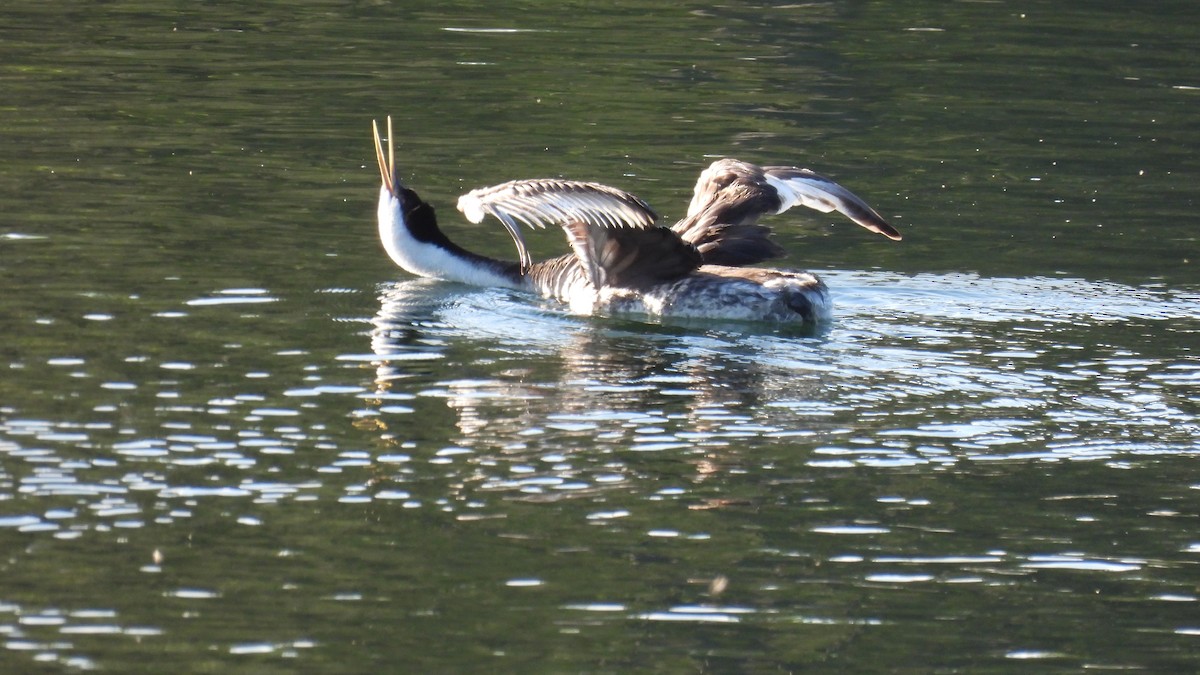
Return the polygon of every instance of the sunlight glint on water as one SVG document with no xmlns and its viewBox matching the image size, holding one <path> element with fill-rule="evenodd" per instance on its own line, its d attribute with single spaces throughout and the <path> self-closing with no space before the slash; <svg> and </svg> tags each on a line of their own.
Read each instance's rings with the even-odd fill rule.
<svg viewBox="0 0 1200 675">
<path fill-rule="evenodd" d="M 0 372 L 0 671 L 367 671 L 399 666 L 418 672 L 675 671 L 767 672 L 1196 671 L 1195 504 L 1200 317 L 1193 216 L 1196 184 L 1194 5 L 1051 4 L 1016 10 L 1004 3 L 794 3 L 705 7 L 535 4 L 280 6 L 16 3 L 0 28 L 6 98 L 0 177 Z M 402 178 L 431 200 L 452 237 L 491 254 L 512 251 L 505 233 L 454 217 L 457 194 L 511 177 L 560 176 L 611 183 L 643 196 L 668 219 L 682 214 L 695 175 L 716 156 L 811 166 L 861 193 L 904 232 L 904 242 L 878 241 L 819 213 L 771 220 L 790 265 L 820 270 L 834 290 L 838 321 L 815 332 L 732 324 L 661 325 L 580 318 L 525 295 L 402 279 L 378 245 L 372 203 L 379 186 L 367 126 L 386 114 L 400 121 Z M 530 233 L 537 256 L 566 251 L 559 232 Z"/>
</svg>

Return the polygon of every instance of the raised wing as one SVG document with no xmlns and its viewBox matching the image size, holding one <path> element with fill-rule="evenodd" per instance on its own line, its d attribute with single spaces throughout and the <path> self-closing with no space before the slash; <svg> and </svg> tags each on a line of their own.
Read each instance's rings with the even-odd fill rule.
<svg viewBox="0 0 1200 675">
<path fill-rule="evenodd" d="M 514 180 L 497 186 L 473 190 L 459 198 L 457 207 L 471 222 L 480 223 L 487 214 L 496 217 L 504 226 L 514 240 L 523 270 L 528 270 L 532 263 L 520 227 L 521 222 L 533 228 L 543 228 L 550 224 L 564 226 L 574 223 L 608 229 L 652 227 L 658 216 L 643 200 L 627 192 L 597 183 L 552 179 Z"/>
<path fill-rule="evenodd" d="M 776 191 L 781 203 L 776 213 L 782 213 L 796 204 L 827 213 L 835 210 L 866 229 L 894 240 L 901 240 L 903 236 L 863 200 L 837 183 L 808 169 L 772 166 L 763 168 L 765 181 Z"/>
<path fill-rule="evenodd" d="M 902 236 L 864 201 L 840 185 L 807 169 L 788 167 L 761 167 L 734 159 L 722 159 L 713 163 L 699 177 L 686 217 L 673 227 L 683 240 L 694 245 L 703 255 L 705 263 L 736 266 L 749 265 L 783 255 L 784 250 L 770 239 L 770 228 L 756 223 L 762 216 L 781 213 L 798 204 L 824 212 L 838 211 L 860 225 L 894 240 L 899 240 Z"/>
</svg>

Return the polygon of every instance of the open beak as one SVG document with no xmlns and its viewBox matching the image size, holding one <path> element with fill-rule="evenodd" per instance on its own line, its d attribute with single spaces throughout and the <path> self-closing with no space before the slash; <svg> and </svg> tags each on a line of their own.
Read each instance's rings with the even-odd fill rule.
<svg viewBox="0 0 1200 675">
<path fill-rule="evenodd" d="M 401 199 L 400 186 L 396 170 L 394 151 L 394 137 L 392 119 L 390 114 L 387 118 L 387 152 L 385 156 L 382 139 L 377 122 L 372 120 L 372 128 L 377 161 L 383 185 L 396 199 Z M 518 252 L 522 274 L 527 273 L 532 265 L 532 258 L 528 250 L 522 234 L 520 224 L 508 217 L 501 217 L 500 220 L 513 240 Z"/>
<path fill-rule="evenodd" d="M 387 118 L 387 155 L 385 156 L 378 126 L 376 120 L 372 121 L 373 134 L 377 160 L 383 184 L 393 196 L 397 196 L 395 170 L 394 149 L 392 119 L 390 114 Z"/>
</svg>

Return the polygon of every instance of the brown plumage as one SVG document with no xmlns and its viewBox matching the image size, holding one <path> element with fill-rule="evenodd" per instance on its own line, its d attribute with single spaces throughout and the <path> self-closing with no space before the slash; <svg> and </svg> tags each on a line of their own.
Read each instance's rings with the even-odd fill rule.
<svg viewBox="0 0 1200 675">
<path fill-rule="evenodd" d="M 392 260 L 412 273 L 483 285 L 496 285 L 530 290 L 565 302 L 577 313 L 814 322 L 829 317 L 829 292 L 817 276 L 804 272 L 747 267 L 783 255 L 785 250 L 770 238 L 771 230 L 757 221 L 800 204 L 823 212 L 838 211 L 863 227 L 897 241 L 902 236 L 866 203 L 836 183 L 805 168 L 761 167 L 734 159 L 717 160 L 700 175 L 686 216 L 670 228 L 656 225 L 657 215 L 642 199 L 622 190 L 597 183 L 552 179 L 518 180 L 472 191 L 460 198 L 457 206 L 472 223 L 493 215 L 505 226 L 517 248 L 519 261 L 507 262 L 473 253 L 450 241 L 438 227 L 432 208 L 399 182 L 394 161 L 393 135 L 388 117 L 388 153 L 386 158 L 378 128 L 374 127 L 376 151 L 382 180 L 378 209 L 380 236 Z M 563 229 L 573 254 L 535 263 L 529 258 L 520 224 L 536 228 L 557 225 Z"/>
</svg>

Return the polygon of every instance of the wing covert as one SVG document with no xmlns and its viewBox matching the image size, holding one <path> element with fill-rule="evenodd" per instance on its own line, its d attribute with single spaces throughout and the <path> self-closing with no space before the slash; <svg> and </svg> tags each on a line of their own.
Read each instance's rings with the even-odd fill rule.
<svg viewBox="0 0 1200 675">
<path fill-rule="evenodd" d="M 556 179 L 514 180 L 500 185 L 473 190 L 459 198 L 457 207 L 470 222 L 479 223 L 488 215 L 495 217 L 504 225 L 517 247 L 523 269 L 528 269 L 531 263 L 521 230 L 521 224 L 534 228 L 544 228 L 550 225 L 565 226 L 574 222 L 607 229 L 652 227 L 658 216 L 648 204 L 636 196 L 619 189 L 597 183 Z"/>
<path fill-rule="evenodd" d="M 663 227 L 636 228 L 607 228 L 581 222 L 564 224 L 564 230 L 578 262 L 593 287 L 599 289 L 607 286 L 614 287 L 637 288 L 681 277 L 693 271 L 703 263 L 701 253 L 693 246 L 683 241 L 674 231 Z"/>
</svg>

